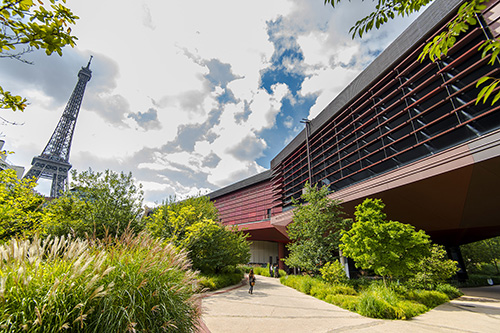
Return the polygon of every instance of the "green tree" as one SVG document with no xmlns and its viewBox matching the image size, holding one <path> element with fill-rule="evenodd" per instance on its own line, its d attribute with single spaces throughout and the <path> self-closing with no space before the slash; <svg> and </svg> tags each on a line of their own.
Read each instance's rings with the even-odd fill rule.
<svg viewBox="0 0 500 333">
<path fill-rule="evenodd" d="M 31 237 L 38 229 L 43 215 L 42 210 L 42 206 L 45 201 L 43 197 L 32 189 L 37 185 L 33 180 L 23 179 L 19 181 L 14 170 L 8 169 L 0 171 L 0 242 L 3 242 L 13 237 L 22 236 Z"/>
<path fill-rule="evenodd" d="M 500 237 L 495 237 L 488 239 L 463 245 L 460 247 L 467 268 L 472 270 L 480 268 L 482 264 L 486 263 L 491 264 L 495 267 L 497 274 L 500 275 L 498 263 L 500 260 Z"/>
<path fill-rule="evenodd" d="M 419 58 L 422 60 L 428 56 L 433 62 L 447 55 L 448 50 L 454 45 L 458 36 L 467 31 L 473 26 L 477 24 L 476 15 L 486 8 L 485 4 L 490 0 L 468 0 L 461 5 L 454 19 L 448 23 L 445 29 L 433 38 L 425 47 Z M 350 29 L 353 39 L 357 34 L 360 38 L 367 32 L 374 28 L 378 28 L 390 19 L 394 19 L 397 16 L 407 16 L 418 11 L 423 7 L 432 2 L 434 0 L 372 0 L 377 2 L 375 10 L 365 17 L 356 22 Z M 491 56 L 489 63 L 493 65 L 498 58 L 497 57 L 500 52 L 500 42 L 496 39 L 488 39 L 482 43 L 479 48 L 482 52 L 483 57 Z M 483 77 L 477 82 L 477 86 L 490 82 L 479 93 L 475 104 L 483 100 L 484 104 L 500 82 L 500 79 L 492 77 Z M 325 4 L 329 3 L 334 7 L 342 0 L 324 0 Z M 498 91 L 492 100 L 491 105 L 497 102 L 500 98 L 500 91 Z"/>
<path fill-rule="evenodd" d="M 307 203 L 303 205 L 298 201 L 294 200 L 293 203 L 295 207 L 293 221 L 287 228 L 288 234 L 292 242 L 287 245 L 290 252 L 284 263 L 291 267 L 297 267 L 314 273 L 318 272 L 320 268 L 328 262 L 332 262 L 339 257 L 338 247 L 340 242 L 341 232 L 350 226 L 350 220 L 344 218 L 339 201 L 328 198 L 329 190 L 325 185 L 318 190 L 317 185 L 311 187 L 309 183 L 306 183 L 302 197 L 301 198 Z"/>
<path fill-rule="evenodd" d="M 247 263 L 250 257 L 249 244 L 246 240 L 247 234 L 235 229 L 229 229 L 218 222 L 218 212 L 214 204 L 207 196 L 190 197 L 185 200 L 176 202 L 174 198 L 170 198 L 168 202 L 156 209 L 152 215 L 146 218 L 146 228 L 155 236 L 171 242 L 180 249 L 186 250 L 194 268 L 205 273 L 217 273 L 228 267 Z"/>
<path fill-rule="evenodd" d="M 355 216 L 356 220 L 351 229 L 343 233 L 340 247 L 346 257 L 352 258 L 358 267 L 365 269 L 372 269 L 386 280 L 387 277 L 410 277 L 422 259 L 430 255 L 430 240 L 423 230 L 417 231 L 413 226 L 395 221 L 386 221 L 386 215 L 382 211 L 385 206 L 380 199 L 367 199 L 361 204 L 356 207 Z"/>
<path fill-rule="evenodd" d="M 347 282 L 348 278 L 343 265 L 337 260 L 332 263 L 329 262 L 324 265 L 320 270 L 321 275 L 324 280 L 332 284 L 341 284 Z"/>
<path fill-rule="evenodd" d="M 204 196 L 191 197 L 181 201 L 176 201 L 176 197 L 171 197 L 162 205 L 156 209 L 151 217 L 147 219 L 147 229 L 155 236 L 161 238 L 169 239 L 175 242 L 185 237 L 187 227 L 201 220 L 207 220 L 218 221 L 218 210 L 208 197 Z"/>
<path fill-rule="evenodd" d="M 193 268 L 206 273 L 218 273 L 228 266 L 235 266 L 239 264 L 247 264 L 250 258 L 250 251 L 249 244 L 246 240 L 247 234 L 229 229 L 212 220 L 203 219 L 187 227 L 185 236 L 180 242 L 180 246 L 188 251 L 188 255 L 191 259 Z"/>
<path fill-rule="evenodd" d="M 77 38 L 71 35 L 71 26 L 79 18 L 73 14 L 70 9 L 63 5 L 67 0 L 48 0 L 50 7 L 49 9 L 45 8 L 42 1 L 24 0 L 3 0 L 0 6 L 0 58 L 12 58 L 27 62 L 21 57 L 34 49 L 43 49 L 48 56 L 55 52 L 62 56 L 62 48 L 67 45 L 74 46 Z M 0 85 L 0 109 L 24 110 L 27 104 L 26 99 L 12 94 L 4 89 Z"/>
<path fill-rule="evenodd" d="M 59 235 L 72 234 L 78 237 L 93 236 L 101 238 L 107 234 L 114 235 L 121 235 L 128 227 L 137 232 L 144 228 L 141 220 L 143 196 L 142 185 L 136 186 L 131 174 L 118 173 L 108 170 L 101 172 L 95 172 L 90 169 L 78 174 L 76 170 L 72 171 L 71 191 L 67 191 L 60 197 L 50 202 L 45 211 L 43 227 L 47 234 Z"/>
<path fill-rule="evenodd" d="M 457 262 L 451 259 L 448 259 L 445 249 L 441 245 L 432 244 L 429 255 L 421 259 L 418 265 L 414 268 L 413 275 L 409 280 L 409 284 L 417 288 L 429 289 L 431 290 L 435 289 L 437 285 L 444 283 L 454 275 L 456 274 L 459 269 Z"/>
</svg>

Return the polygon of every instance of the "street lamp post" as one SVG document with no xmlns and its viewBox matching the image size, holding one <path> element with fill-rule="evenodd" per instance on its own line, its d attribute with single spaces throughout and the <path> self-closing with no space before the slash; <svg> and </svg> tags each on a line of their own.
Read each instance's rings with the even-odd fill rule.
<svg viewBox="0 0 500 333">
<path fill-rule="evenodd" d="M 310 185 L 312 185 L 312 172 L 311 168 L 310 151 L 309 141 L 310 129 L 310 123 L 311 121 L 306 118 L 303 118 L 300 122 L 305 124 L 306 134 L 306 147 L 307 153 L 308 173 L 308 177 Z"/>
</svg>

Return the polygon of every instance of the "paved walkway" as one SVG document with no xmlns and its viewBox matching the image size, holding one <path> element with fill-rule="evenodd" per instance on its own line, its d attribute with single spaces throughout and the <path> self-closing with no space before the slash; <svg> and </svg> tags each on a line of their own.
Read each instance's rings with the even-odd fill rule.
<svg viewBox="0 0 500 333">
<path fill-rule="evenodd" d="M 207 296 L 202 302 L 203 314 L 202 318 L 205 325 L 204 331 L 214 333 L 227 332 L 373 332 L 500 332 L 500 286 L 464 289 L 466 295 L 436 308 L 424 314 L 409 320 L 381 320 L 366 318 L 317 299 L 280 284 L 279 279 L 257 276 L 257 281 L 253 295 L 248 294 L 248 285 Z"/>
</svg>

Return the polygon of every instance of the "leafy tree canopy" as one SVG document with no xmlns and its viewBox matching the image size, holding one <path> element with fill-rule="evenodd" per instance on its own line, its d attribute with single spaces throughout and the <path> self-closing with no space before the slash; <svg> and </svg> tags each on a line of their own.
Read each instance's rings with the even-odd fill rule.
<svg viewBox="0 0 500 333">
<path fill-rule="evenodd" d="M 14 170 L 9 169 L 0 171 L 0 243 L 13 237 L 22 236 L 31 237 L 37 230 L 42 219 L 42 206 L 45 201 L 44 198 L 32 189 L 37 185 L 33 180 L 25 179 L 19 180 Z"/>
<path fill-rule="evenodd" d="M 353 259 L 358 267 L 365 269 L 372 269 L 384 278 L 389 277 L 407 277 L 413 275 L 414 270 L 423 258 L 430 255 L 430 240 L 423 230 L 417 231 L 413 226 L 395 221 L 387 221 L 386 216 L 382 211 L 385 206 L 380 199 L 366 199 L 363 203 L 357 206 L 355 214 L 356 221 L 350 230 L 343 232 L 340 247 L 344 255 Z"/>
<path fill-rule="evenodd" d="M 146 218 L 146 227 L 154 236 L 159 237 L 171 242 L 179 248 L 186 250 L 194 268 L 205 273 L 219 272 L 228 267 L 247 263 L 250 258 L 249 244 L 246 240 L 247 235 L 242 232 L 225 227 L 218 222 L 218 212 L 214 204 L 207 196 L 190 197 L 185 200 L 176 202 L 172 197 L 168 202 L 156 209 L 152 215 Z"/>
<path fill-rule="evenodd" d="M 493 265 L 496 271 L 496 273 L 500 275 L 499 265 L 500 259 L 500 237 L 495 237 L 488 239 L 463 245 L 460 247 L 467 268 L 473 270 L 481 267 L 481 265 L 485 263 Z"/>
<path fill-rule="evenodd" d="M 189 251 L 188 255 L 192 261 L 192 265 L 194 269 L 210 273 L 222 271 L 225 267 L 248 263 L 250 256 L 249 245 L 246 240 L 247 235 L 241 232 L 225 228 L 217 222 L 207 219 L 203 219 L 187 227 L 185 236 L 180 242 L 180 246 Z"/>
<path fill-rule="evenodd" d="M 301 198 L 307 203 L 303 205 L 297 201 L 293 201 L 295 207 L 293 221 L 287 228 L 288 234 L 292 242 L 287 245 L 290 252 L 289 256 L 285 259 L 285 263 L 291 267 L 298 267 L 305 270 L 317 273 L 320 268 L 328 262 L 334 262 L 339 257 L 338 248 L 342 231 L 348 228 L 350 220 L 344 218 L 339 201 L 328 198 L 329 191 L 326 185 L 318 189 L 316 185 L 312 187 L 309 183 L 306 183 L 303 194 Z"/>
<path fill-rule="evenodd" d="M 12 58 L 27 62 L 21 57 L 34 49 L 43 49 L 48 56 L 55 52 L 62 56 L 62 48 L 67 45 L 74 46 L 77 38 L 71 35 L 71 29 L 70 25 L 74 24 L 78 18 L 64 5 L 67 0 L 45 0 L 50 5 L 47 8 L 42 1 L 24 0 L 3 0 L 0 6 L 0 58 Z M 27 100 L 19 96 L 14 95 L 0 87 L 0 109 L 24 110 L 27 104 Z"/>
<path fill-rule="evenodd" d="M 103 172 L 95 172 L 90 169 L 80 173 L 72 169 L 72 180 L 71 184 L 72 190 L 65 192 L 63 196 L 53 200 L 47 207 L 43 225 L 46 233 L 56 235 L 74 234 L 79 237 L 90 236 L 101 238 L 107 234 L 114 235 L 120 235 L 129 227 L 134 231 L 139 231 L 143 228 L 141 219 L 143 196 L 142 185 L 136 186 L 131 173 L 127 174 L 107 170 Z"/>
<path fill-rule="evenodd" d="M 413 272 L 413 276 L 408 281 L 411 286 L 421 289 L 427 289 L 431 290 L 435 289 L 437 285 L 444 283 L 455 274 L 456 274 L 459 269 L 457 262 L 448 258 L 445 250 L 442 246 L 433 244 L 430 249 L 430 254 L 427 256 L 422 258 L 419 263 L 415 268 Z"/>
</svg>

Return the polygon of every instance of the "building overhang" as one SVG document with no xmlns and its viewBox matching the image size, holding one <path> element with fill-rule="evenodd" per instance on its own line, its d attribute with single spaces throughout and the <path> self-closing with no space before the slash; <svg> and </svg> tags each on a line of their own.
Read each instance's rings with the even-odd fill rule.
<svg viewBox="0 0 500 333">
<path fill-rule="evenodd" d="M 500 218 L 497 207 L 500 200 L 500 131 L 496 131 L 463 144 L 420 160 L 384 174 L 350 186 L 328 196 L 332 199 L 341 200 L 346 213 L 352 217 L 356 206 L 367 198 L 381 198 L 386 205 L 385 211 L 389 219 L 411 224 L 417 228 L 425 230 L 436 242 L 447 245 L 458 245 L 500 235 Z M 293 221 L 293 209 L 271 218 L 271 224 L 276 227 L 284 227 Z"/>
<path fill-rule="evenodd" d="M 240 231 L 244 231 L 246 233 L 250 235 L 249 240 L 262 241 L 287 242 L 289 241 L 289 239 L 285 226 L 275 226 L 271 224 L 270 220 L 264 220 L 266 221 L 255 222 L 236 225 Z"/>
</svg>

